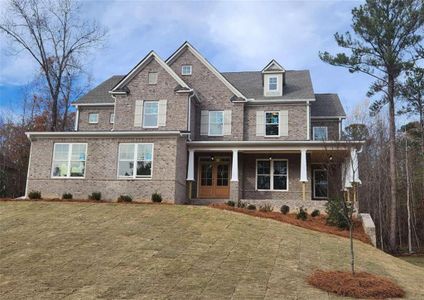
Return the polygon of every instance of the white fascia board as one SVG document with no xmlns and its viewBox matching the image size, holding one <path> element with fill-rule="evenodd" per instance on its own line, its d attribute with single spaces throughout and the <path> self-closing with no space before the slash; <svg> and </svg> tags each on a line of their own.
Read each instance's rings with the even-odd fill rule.
<svg viewBox="0 0 424 300">
<path fill-rule="evenodd" d="M 263 68 L 262 73 L 266 73 L 267 72 L 272 73 L 281 72 L 285 72 L 285 69 L 274 59 L 273 59 Z M 282 70 L 278 71 L 267 71 L 268 68 L 272 65 L 274 64 Z"/>
<path fill-rule="evenodd" d="M 31 140 L 31 138 L 41 137 L 50 138 L 54 137 L 59 138 L 70 137 L 68 138 L 76 137 L 74 138 L 85 137 L 123 137 L 123 136 L 127 137 L 150 136 L 162 136 L 181 135 L 181 131 L 142 131 L 144 132 L 136 131 L 92 131 L 85 131 L 87 132 L 81 131 L 74 132 L 25 132 L 26 136 Z"/>
<path fill-rule="evenodd" d="M 117 90 L 124 85 L 136 74 L 143 69 L 144 65 L 152 58 L 156 60 L 162 68 L 163 68 L 176 80 L 179 85 L 188 89 L 191 89 L 161 58 L 153 51 L 151 51 L 142 61 L 138 63 L 136 67 L 129 73 L 112 89 L 111 93 L 117 93 L 116 90 Z"/>
<path fill-rule="evenodd" d="M 186 42 L 181 46 L 166 60 L 166 64 L 170 64 L 181 54 L 183 49 L 186 47 L 191 51 L 194 56 L 198 59 L 216 76 L 222 81 L 227 88 L 228 88 L 238 97 L 246 99 L 246 97 L 227 80 L 223 75 L 196 50 L 190 43 Z"/>
<path fill-rule="evenodd" d="M 305 146 L 312 145 L 349 145 L 364 144 L 365 141 L 327 141 L 303 140 L 296 140 L 282 141 L 278 141 L 272 140 L 274 141 L 193 141 L 186 143 L 189 145 L 199 145 L 197 146 L 207 145 L 211 146 L 215 145 L 219 146 L 224 145 L 240 145 L 238 146 L 247 145 L 307 145 Z"/>
<path fill-rule="evenodd" d="M 71 105 L 76 107 L 81 106 L 113 106 L 116 104 L 114 103 L 72 103 Z"/>
<path fill-rule="evenodd" d="M 339 120 L 342 119 L 346 119 L 346 116 L 311 116 L 311 119 L 335 119 Z"/>
</svg>

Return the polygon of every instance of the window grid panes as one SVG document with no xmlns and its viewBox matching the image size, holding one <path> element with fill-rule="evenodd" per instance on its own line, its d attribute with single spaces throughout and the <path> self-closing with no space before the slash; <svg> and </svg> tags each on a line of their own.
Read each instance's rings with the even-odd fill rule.
<svg viewBox="0 0 424 300">
<path fill-rule="evenodd" d="M 209 114 L 209 135 L 212 136 L 222 136 L 223 134 L 223 122 L 224 124 L 223 115 L 223 111 L 210 111 Z"/>
<path fill-rule="evenodd" d="M 265 115 L 265 135 L 268 136 L 279 136 L 279 112 L 266 112 Z"/>
<path fill-rule="evenodd" d="M 119 149 L 118 177 L 127 178 L 151 178 L 152 174 L 153 152 L 153 144 L 120 144 Z"/>
<path fill-rule="evenodd" d="M 85 175 L 85 170 L 86 156 L 87 144 L 75 143 L 56 143 L 54 146 L 53 160 L 52 165 L 52 177 L 57 178 L 83 178 Z"/>
<path fill-rule="evenodd" d="M 277 89 L 277 77 L 269 77 L 269 90 L 272 91 L 276 91 Z"/>
<path fill-rule="evenodd" d="M 98 123 L 98 113 L 89 113 L 89 122 L 90 124 L 94 124 Z"/>
<path fill-rule="evenodd" d="M 328 134 L 327 127 L 313 127 L 313 139 L 316 140 L 327 140 L 328 138 Z"/>
<path fill-rule="evenodd" d="M 287 160 L 257 160 L 257 173 L 256 177 L 258 190 L 275 190 L 288 191 L 288 164 Z"/>
<path fill-rule="evenodd" d="M 314 173 L 314 198 L 327 198 L 328 196 L 328 184 L 327 171 L 323 169 L 315 169 L 313 173 Z"/>
<path fill-rule="evenodd" d="M 146 128 L 154 128 L 158 127 L 158 101 L 144 101 L 143 116 L 143 127 Z"/>
<path fill-rule="evenodd" d="M 191 75 L 192 73 L 192 66 L 190 65 L 183 65 L 182 68 L 182 75 Z"/>
</svg>

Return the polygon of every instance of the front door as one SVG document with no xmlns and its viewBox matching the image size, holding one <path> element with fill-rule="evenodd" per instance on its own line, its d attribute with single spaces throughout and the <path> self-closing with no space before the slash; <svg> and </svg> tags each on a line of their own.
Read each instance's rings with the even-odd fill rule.
<svg viewBox="0 0 424 300">
<path fill-rule="evenodd" d="M 229 160 L 221 159 L 217 159 L 216 161 L 212 160 L 200 160 L 199 169 L 199 198 L 212 198 L 225 199 L 229 198 Z"/>
</svg>

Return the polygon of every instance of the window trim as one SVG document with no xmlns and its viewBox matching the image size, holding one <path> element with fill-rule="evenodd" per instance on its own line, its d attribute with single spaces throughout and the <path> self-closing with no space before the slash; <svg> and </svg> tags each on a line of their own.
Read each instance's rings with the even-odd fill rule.
<svg viewBox="0 0 424 300">
<path fill-rule="evenodd" d="M 315 129 L 323 129 L 321 128 L 325 129 L 326 139 L 323 140 L 326 141 L 328 140 L 328 127 L 326 126 L 313 126 L 313 132 L 312 134 L 313 140 L 318 141 L 322 141 L 322 139 L 315 139 Z"/>
<path fill-rule="evenodd" d="M 152 180 L 153 176 L 154 166 L 154 143 L 118 143 L 118 147 L 117 168 L 116 172 L 118 181 L 119 180 Z M 136 172 L 137 159 L 138 149 L 138 145 L 141 145 L 151 145 L 152 149 L 151 170 L 151 172 L 150 176 L 141 177 L 137 177 Z M 130 144 L 135 144 L 134 155 L 132 162 L 134 163 L 133 175 L 131 176 L 120 176 L 119 173 L 120 151 L 120 145 L 132 145 Z M 123 160 L 126 161 L 132 161 L 130 160 Z"/>
<path fill-rule="evenodd" d="M 91 124 L 98 124 L 99 120 L 99 113 L 97 112 L 91 112 L 93 113 L 89 113 L 88 116 L 88 123 Z M 90 116 L 93 115 L 97 115 L 96 121 L 95 122 L 91 122 L 90 120 Z"/>
<path fill-rule="evenodd" d="M 280 111 L 264 111 L 264 137 L 277 138 L 279 138 L 281 133 L 281 116 Z M 266 117 L 267 113 L 278 113 L 278 134 L 276 135 L 267 135 L 266 130 L 267 122 Z M 267 125 L 275 125 L 274 123 L 270 124 Z"/>
<path fill-rule="evenodd" d="M 268 92 L 278 92 L 279 90 L 279 86 L 278 77 L 280 77 L 276 75 L 274 76 L 269 76 L 268 79 Z M 276 89 L 271 89 L 270 86 L 270 80 L 272 79 L 275 78 L 276 80 Z"/>
<path fill-rule="evenodd" d="M 320 168 L 322 169 L 313 169 L 312 176 L 313 174 L 313 199 L 321 200 L 325 200 L 329 198 L 328 196 L 329 194 L 329 187 L 328 174 L 328 170 L 324 169 Z M 316 183 L 315 176 L 315 172 L 318 171 L 325 171 L 327 178 L 327 197 L 317 197 L 316 194 L 316 190 L 315 181 Z"/>
<path fill-rule="evenodd" d="M 158 81 L 158 72 L 154 72 L 154 71 L 152 72 L 148 72 L 148 85 L 157 85 Z M 150 82 L 150 74 L 156 74 L 156 81 L 153 83 Z"/>
<path fill-rule="evenodd" d="M 181 75 L 184 76 L 188 76 L 192 75 L 192 65 L 185 64 L 187 65 L 182 65 L 181 68 Z M 189 67 L 189 73 L 184 73 L 184 69 L 185 67 Z"/>
<path fill-rule="evenodd" d="M 208 136 L 224 136 L 224 111 L 218 110 L 214 111 L 208 111 Z M 220 134 L 211 134 L 211 113 L 218 113 L 219 111 L 222 115 L 222 133 Z"/>
<path fill-rule="evenodd" d="M 110 124 L 114 124 L 115 114 L 116 113 L 110 113 L 109 118 L 109 122 Z"/>
<path fill-rule="evenodd" d="M 255 168 L 255 191 L 265 191 L 270 192 L 268 191 L 284 192 L 288 192 L 289 190 L 289 160 L 287 159 L 256 159 Z M 274 161 L 286 161 L 287 167 L 287 175 L 286 173 L 287 181 L 287 188 L 285 189 L 274 189 L 273 176 L 274 178 Z M 258 189 L 257 183 L 258 171 L 258 162 L 261 161 L 269 161 L 270 163 L 270 175 L 269 173 L 270 179 L 270 189 Z"/>
<path fill-rule="evenodd" d="M 86 172 L 87 166 L 87 161 L 88 143 L 54 143 L 52 157 L 50 177 L 52 179 L 85 179 Z M 72 150 L 72 146 L 75 145 L 85 145 L 85 150 L 84 171 L 84 175 L 79 177 L 71 177 L 70 174 L 71 167 L 70 169 Z M 53 174 L 54 168 L 53 170 L 53 165 L 55 161 L 55 153 L 56 145 L 67 145 L 71 146 L 69 148 L 67 160 L 67 175 L 65 176 L 54 176 Z"/>
<path fill-rule="evenodd" d="M 145 128 L 158 128 L 159 126 L 158 127 L 159 107 L 159 101 L 157 100 L 144 100 L 143 103 L 143 108 L 142 123 L 142 127 Z M 145 114 L 146 112 L 145 107 L 147 103 L 156 103 L 157 105 L 156 123 L 156 126 L 146 126 L 145 123 L 146 117 L 145 119 Z M 154 114 L 149 114 L 152 115 Z"/>
</svg>

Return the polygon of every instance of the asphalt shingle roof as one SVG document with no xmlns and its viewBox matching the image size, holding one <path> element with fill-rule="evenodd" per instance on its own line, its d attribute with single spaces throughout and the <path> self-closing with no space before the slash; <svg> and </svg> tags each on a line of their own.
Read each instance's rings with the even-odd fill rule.
<svg viewBox="0 0 424 300">
<path fill-rule="evenodd" d="M 275 97 L 263 97 L 262 73 L 260 71 L 240 72 L 225 72 L 221 74 L 244 95 L 248 98 L 253 98 L 258 100 L 265 99 L 269 100 L 274 98 L 283 99 L 314 99 L 314 93 L 310 74 L 308 70 L 287 70 L 285 74 L 285 84 L 283 88 L 283 96 Z"/>
<path fill-rule="evenodd" d="M 99 85 L 80 98 L 77 101 L 73 102 L 77 104 L 88 103 L 113 103 L 114 101 L 109 92 L 124 76 L 125 75 L 114 75 L 108 79 L 99 84 Z"/>
<path fill-rule="evenodd" d="M 346 116 L 344 109 L 337 94 L 327 93 L 321 94 L 315 94 L 316 101 L 311 102 L 311 116 L 314 117 L 339 116 Z"/>
</svg>

